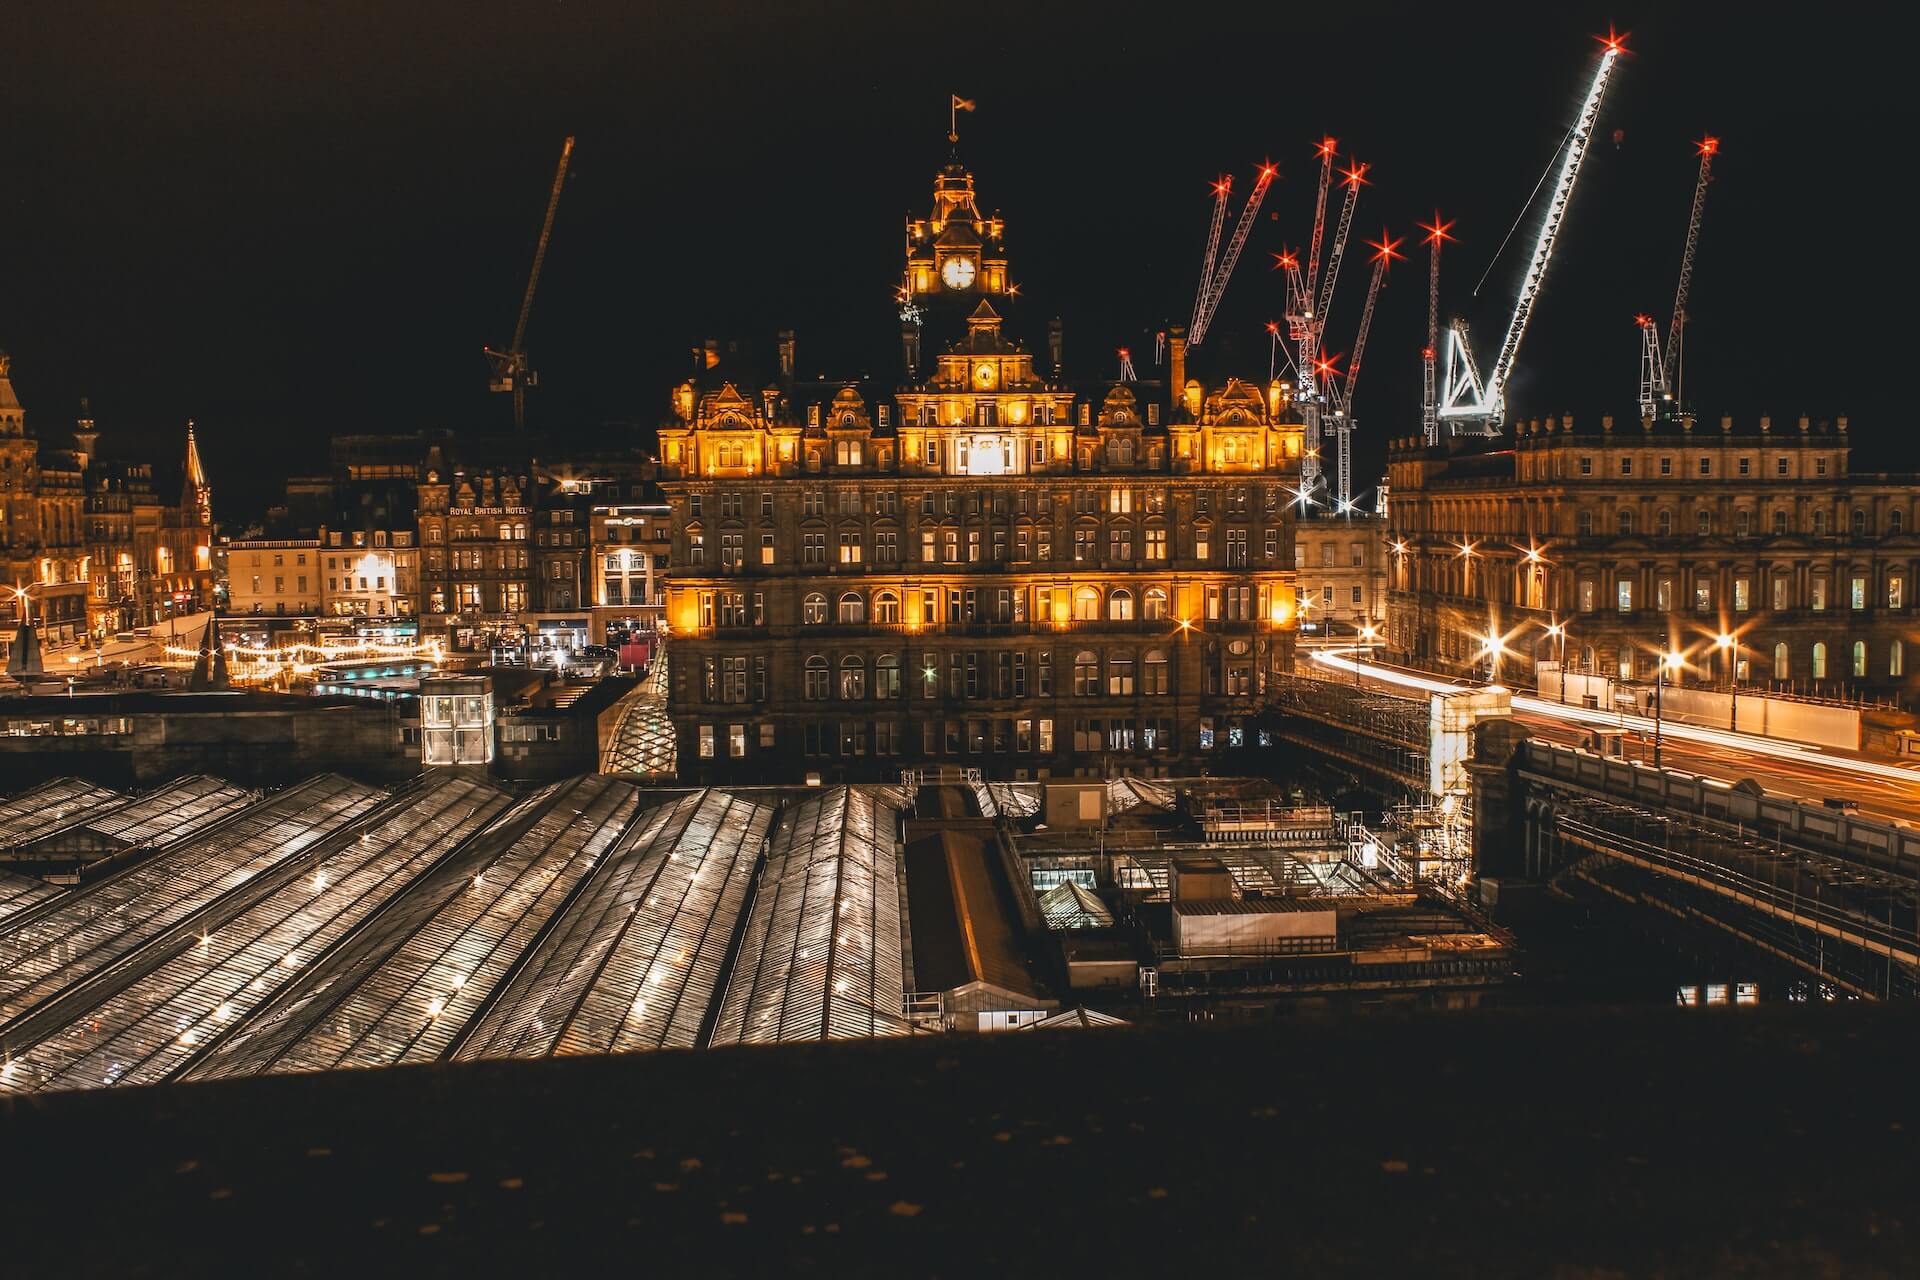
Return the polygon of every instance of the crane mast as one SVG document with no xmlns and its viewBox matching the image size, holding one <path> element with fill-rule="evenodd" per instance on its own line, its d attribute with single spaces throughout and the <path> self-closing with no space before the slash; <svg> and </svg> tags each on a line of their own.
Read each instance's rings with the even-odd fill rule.
<svg viewBox="0 0 1920 1280">
<path fill-rule="evenodd" d="M 1337 509 L 1350 514 L 1352 506 L 1352 436 L 1356 426 L 1352 411 L 1352 402 L 1379 293 L 1392 260 L 1404 256 L 1398 253 L 1399 239 L 1390 239 L 1384 228 L 1380 242 L 1366 242 L 1375 252 L 1372 259 L 1373 267 L 1345 382 L 1335 396 L 1335 429 L 1337 452 L 1337 466 L 1335 494 Z"/>
<path fill-rule="evenodd" d="M 1323 377 L 1330 391 L 1329 367 L 1321 358 L 1328 313 L 1350 230 L 1360 188 L 1365 182 L 1366 165 L 1355 162 L 1341 174 L 1346 189 L 1333 237 L 1329 243 L 1323 276 L 1318 281 L 1318 302 L 1315 306 L 1314 284 L 1307 284 L 1305 320 L 1306 336 L 1300 351 L 1299 364 L 1305 381 L 1305 370 L 1312 369 L 1316 376 L 1305 389 L 1309 397 L 1302 402 L 1303 434 L 1302 483 L 1308 486 L 1322 474 L 1321 457 L 1324 443 L 1321 408 L 1320 382 Z M 1320 231 L 1324 205 L 1316 214 L 1316 234 Z"/>
<path fill-rule="evenodd" d="M 1700 162 L 1666 346 L 1663 368 L 1676 404 L 1681 397 L 1683 337 L 1686 320 L 1686 309 L 1707 189 L 1711 179 L 1711 166 L 1720 141 L 1709 134 L 1696 144 Z"/>
<path fill-rule="evenodd" d="M 1315 149 L 1321 164 L 1315 207 L 1315 215 L 1305 280 L 1306 297 L 1310 302 L 1314 295 L 1318 280 L 1325 227 L 1327 201 L 1337 150 L 1336 139 L 1325 136 Z"/>
<path fill-rule="evenodd" d="M 1257 213 L 1277 172 L 1272 164 L 1261 166 L 1258 179 L 1242 211 L 1231 238 L 1203 300 L 1202 309 L 1189 335 L 1189 346 L 1197 346 L 1203 339 L 1250 232 Z"/>
<path fill-rule="evenodd" d="M 1672 398 L 1668 382 L 1668 372 L 1663 360 L 1657 324 L 1651 316 L 1643 314 L 1636 316 L 1635 321 L 1641 332 L 1642 348 L 1639 407 L 1642 423 L 1650 423 L 1655 419 L 1662 402 Z"/>
<path fill-rule="evenodd" d="M 1587 155 L 1604 93 L 1625 48 L 1622 38 L 1612 33 L 1602 41 L 1603 53 L 1575 122 L 1563 146 L 1564 154 L 1541 229 L 1495 363 L 1482 388 L 1471 402 L 1464 401 L 1462 383 L 1453 381 L 1454 361 L 1465 352 L 1464 341 L 1457 342 L 1449 354 L 1449 382 L 1440 413 L 1441 418 L 1459 417 L 1475 420 L 1494 430 L 1504 417 L 1504 390 L 1539 293 L 1584 159 Z"/>
<path fill-rule="evenodd" d="M 1441 249 L 1444 242 L 1453 239 L 1448 233 L 1453 222 L 1442 222 L 1437 209 L 1432 224 L 1416 224 L 1426 235 L 1423 242 L 1429 246 L 1429 279 L 1426 342 L 1423 353 L 1423 443 L 1430 447 L 1438 443 L 1438 404 L 1436 386 L 1436 365 L 1438 353 L 1439 275 Z"/>
<path fill-rule="evenodd" d="M 1207 296 L 1211 286 L 1231 188 L 1231 177 L 1223 177 L 1214 183 L 1214 209 L 1191 321 L 1189 327 L 1189 335 L 1200 329 Z"/>
<path fill-rule="evenodd" d="M 537 375 L 529 371 L 525 347 L 525 337 L 538 281 L 550 238 L 575 139 L 569 135 L 564 141 L 511 344 L 504 352 L 485 347 L 485 352 L 494 367 L 489 389 L 496 392 L 511 392 L 513 399 L 513 416 L 516 433 L 525 430 L 525 388 L 537 384 Z"/>
</svg>

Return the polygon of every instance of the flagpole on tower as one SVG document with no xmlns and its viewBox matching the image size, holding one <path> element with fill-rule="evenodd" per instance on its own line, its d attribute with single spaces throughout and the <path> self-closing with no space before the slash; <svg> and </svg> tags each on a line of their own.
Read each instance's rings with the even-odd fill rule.
<svg viewBox="0 0 1920 1280">
<path fill-rule="evenodd" d="M 957 145 L 957 113 L 962 110 L 972 112 L 977 108 L 974 101 L 950 94 L 950 123 L 949 138 L 950 144 Z"/>
</svg>

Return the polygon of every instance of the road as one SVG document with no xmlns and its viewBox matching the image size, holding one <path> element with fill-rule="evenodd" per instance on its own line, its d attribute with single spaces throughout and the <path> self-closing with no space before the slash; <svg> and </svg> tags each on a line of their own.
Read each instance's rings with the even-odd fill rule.
<svg viewBox="0 0 1920 1280">
<path fill-rule="evenodd" d="M 1730 782 L 1751 778 L 1769 791 L 1813 802 L 1832 797 L 1855 800 L 1863 814 L 1920 822 L 1920 768 L 1847 754 L 1828 749 L 1665 720 L 1660 727 L 1662 761 L 1668 767 Z M 1563 704 L 1517 692 L 1512 698 L 1515 718 L 1537 737 L 1570 745 L 1585 745 L 1587 731 L 1596 727 L 1623 729 L 1628 732 L 1627 754 L 1651 762 L 1655 725 L 1649 717 Z M 1486 686 L 1485 682 L 1456 679 L 1369 661 L 1357 663 L 1346 649 L 1315 649 L 1307 655 L 1316 663 L 1349 675 L 1357 674 L 1362 683 L 1381 692 L 1415 695 Z"/>
</svg>

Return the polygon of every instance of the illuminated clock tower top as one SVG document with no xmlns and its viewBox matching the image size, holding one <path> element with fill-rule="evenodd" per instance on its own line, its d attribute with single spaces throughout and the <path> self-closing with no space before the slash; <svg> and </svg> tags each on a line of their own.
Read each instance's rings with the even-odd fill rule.
<svg viewBox="0 0 1920 1280">
<path fill-rule="evenodd" d="M 1002 218 L 983 216 L 977 207 L 973 176 L 957 159 L 945 165 L 935 180 L 933 210 L 929 217 L 907 219 L 906 266 L 899 298 L 903 308 L 917 309 L 925 303 L 941 296 L 972 300 L 992 295 L 1009 296 L 1015 291 L 1008 281 Z"/>
</svg>

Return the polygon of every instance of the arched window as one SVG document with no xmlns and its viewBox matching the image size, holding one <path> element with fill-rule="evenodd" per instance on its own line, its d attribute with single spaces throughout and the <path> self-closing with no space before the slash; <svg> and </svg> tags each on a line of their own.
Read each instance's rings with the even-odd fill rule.
<svg viewBox="0 0 1920 1280">
<path fill-rule="evenodd" d="M 1863 536 L 1867 531 L 1867 513 L 1865 509 L 1856 507 L 1851 510 L 1851 531 L 1854 536 Z"/>
<path fill-rule="evenodd" d="M 1904 530 L 1904 511 L 1899 508 L 1894 508 L 1888 511 L 1888 534 L 1901 534 Z"/>
<path fill-rule="evenodd" d="M 1867 674 L 1867 651 L 1865 642 L 1857 640 L 1852 644 L 1851 655 L 1852 675 L 1857 678 L 1864 678 Z"/>
<path fill-rule="evenodd" d="M 1109 598 L 1109 619 L 1116 621 L 1130 621 L 1133 617 L 1133 598 L 1131 592 L 1122 588 L 1113 590 Z"/>
<path fill-rule="evenodd" d="M 1586 645 L 1581 648 L 1581 662 L 1583 671 L 1590 674 L 1595 671 L 1596 655 L 1594 646 Z"/>
<path fill-rule="evenodd" d="M 1108 656 L 1108 682 L 1107 691 L 1110 696 L 1132 696 L 1135 691 L 1135 680 L 1134 659 L 1131 652 L 1122 652 Z"/>
<path fill-rule="evenodd" d="M 1169 691 L 1169 683 L 1167 655 L 1165 650 L 1151 649 L 1144 654 L 1143 675 L 1143 693 L 1155 696 L 1166 695 Z"/>
<path fill-rule="evenodd" d="M 1788 530 L 1788 512 L 1783 508 L 1776 508 L 1772 515 L 1772 531 L 1775 536 L 1784 536 Z"/>
<path fill-rule="evenodd" d="M 876 663 L 875 676 L 875 697 L 879 699 L 895 699 L 901 697 L 901 664 L 897 654 L 881 654 Z"/>
<path fill-rule="evenodd" d="M 847 655 L 841 660 L 839 695 L 843 700 L 858 700 L 865 698 L 866 684 L 866 672 L 863 658 L 857 655 Z"/>
<path fill-rule="evenodd" d="M 825 700 L 829 693 L 829 670 L 826 658 L 821 655 L 813 655 L 806 658 L 805 667 L 804 696 L 809 700 Z"/>
<path fill-rule="evenodd" d="M 1619 536 L 1626 537 L 1632 536 L 1634 532 L 1634 512 L 1629 509 L 1622 509 L 1617 512 L 1617 531 Z"/>
<path fill-rule="evenodd" d="M 1697 533 L 1702 536 L 1710 536 L 1713 530 L 1712 512 L 1703 508 L 1697 511 L 1696 517 Z"/>
<path fill-rule="evenodd" d="M 1150 621 L 1166 620 L 1168 614 L 1168 594 L 1163 588 L 1153 587 L 1145 592 L 1143 603 L 1143 619 Z"/>
<path fill-rule="evenodd" d="M 1741 509 L 1736 512 L 1735 519 L 1735 531 L 1737 536 L 1744 537 L 1749 536 L 1751 525 L 1751 513 L 1745 509 Z"/>
<path fill-rule="evenodd" d="M 1888 673 L 1890 677 L 1900 677 L 1904 675 L 1904 650 L 1903 641 L 1896 639 L 1890 642 L 1888 666 Z"/>
<path fill-rule="evenodd" d="M 823 624 L 827 619 L 827 601 L 823 593 L 810 593 L 803 600 L 803 622 L 810 625 Z"/>
<path fill-rule="evenodd" d="M 1089 650 L 1082 650 L 1075 654 L 1073 673 L 1073 685 L 1075 696 L 1096 696 L 1100 693 L 1099 668 L 1099 659 L 1096 652 Z"/>
<path fill-rule="evenodd" d="M 897 624 L 900 620 L 900 611 L 899 598 L 894 591 L 882 591 L 876 594 L 874 601 L 874 622 L 884 624 Z"/>
<path fill-rule="evenodd" d="M 1671 537 L 1673 530 L 1673 524 L 1672 513 L 1670 509 L 1662 508 L 1657 514 L 1657 529 L 1660 537 Z"/>
<path fill-rule="evenodd" d="M 1773 655 L 1772 678 L 1777 681 L 1785 681 L 1790 679 L 1790 652 L 1788 644 L 1784 642 L 1779 642 L 1774 646 Z"/>
<path fill-rule="evenodd" d="M 846 592 L 840 597 L 838 605 L 838 621 L 843 624 L 858 624 L 865 620 L 865 603 L 859 592 Z"/>
<path fill-rule="evenodd" d="M 1812 514 L 1812 533 L 1816 536 L 1823 536 L 1827 533 L 1826 522 L 1826 512 L 1822 510 L 1815 510 Z"/>
<path fill-rule="evenodd" d="M 1812 679 L 1824 679 L 1826 675 L 1826 662 L 1827 650 L 1824 642 L 1817 642 L 1813 645 L 1812 654 Z"/>
<path fill-rule="evenodd" d="M 1100 601 L 1099 592 L 1091 587 L 1080 587 L 1075 590 L 1073 601 L 1073 616 L 1075 620 L 1097 620 L 1100 616 Z"/>
</svg>

